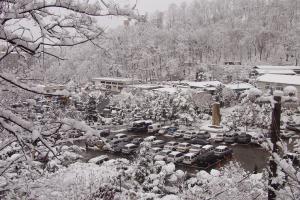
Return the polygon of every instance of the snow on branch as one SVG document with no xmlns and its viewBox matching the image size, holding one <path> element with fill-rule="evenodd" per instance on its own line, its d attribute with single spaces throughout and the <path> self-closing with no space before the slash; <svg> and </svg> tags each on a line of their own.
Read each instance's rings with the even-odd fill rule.
<svg viewBox="0 0 300 200">
<path fill-rule="evenodd" d="M 68 91 L 57 91 L 53 93 L 46 93 L 42 88 L 36 87 L 32 87 L 22 83 L 18 82 L 18 81 L 13 75 L 5 73 L 0 73 L 0 78 L 1 78 L 6 81 L 15 86 L 24 90 L 37 94 L 51 96 L 68 96 L 70 95 Z"/>
<path fill-rule="evenodd" d="M 272 153 L 272 155 L 275 161 L 282 169 L 285 173 L 286 174 L 295 181 L 299 183 L 300 185 L 300 180 L 298 176 L 297 178 L 297 170 L 285 160 L 280 157 L 277 153 Z"/>
<path fill-rule="evenodd" d="M 27 121 L 16 115 L 10 111 L 6 110 L 2 108 L 0 108 L 0 118 L 2 118 L 11 122 L 14 124 L 15 124 L 26 130 L 31 132 L 32 131 L 33 123 Z"/>
<path fill-rule="evenodd" d="M 94 2 L 73 0 L 38 0 L 16 1 L 4 1 L 8 6 L 2 6 L 0 24 L 0 40 L 17 47 L 27 53 L 32 55 L 46 51 L 40 46 L 74 46 L 89 41 L 93 40 L 103 34 L 104 30 L 99 26 L 96 17 L 103 16 L 125 16 L 132 19 L 139 19 L 134 5 L 131 9 L 128 5 L 122 7 L 118 4 L 109 1 L 107 2 L 103 0 Z M 26 21 L 27 26 L 22 25 Z M 39 31 L 35 30 L 38 26 Z"/>
<path fill-rule="evenodd" d="M 86 132 L 86 136 L 95 136 L 100 137 L 100 134 L 94 129 L 89 126 L 85 123 L 81 121 L 79 121 L 72 119 L 64 118 L 66 119 L 62 119 L 61 122 L 62 123 L 71 127 L 75 129 L 80 130 Z"/>
</svg>

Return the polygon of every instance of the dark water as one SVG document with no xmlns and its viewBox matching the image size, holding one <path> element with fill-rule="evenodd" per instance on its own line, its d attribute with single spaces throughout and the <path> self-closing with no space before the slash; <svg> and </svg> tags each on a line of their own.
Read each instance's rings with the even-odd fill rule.
<svg viewBox="0 0 300 200">
<path fill-rule="evenodd" d="M 245 170 L 249 171 L 253 171 L 255 167 L 256 166 L 259 172 L 260 171 L 266 167 L 268 163 L 269 155 L 264 149 L 258 146 L 249 144 L 250 145 L 234 145 L 230 146 L 233 150 L 234 154 L 233 155 L 233 159 L 241 164 L 241 165 Z"/>
</svg>

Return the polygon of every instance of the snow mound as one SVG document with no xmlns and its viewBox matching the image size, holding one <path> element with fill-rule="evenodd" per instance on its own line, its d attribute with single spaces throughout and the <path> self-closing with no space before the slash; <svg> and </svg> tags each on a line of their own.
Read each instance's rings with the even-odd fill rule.
<svg viewBox="0 0 300 200">
<path fill-rule="evenodd" d="M 7 185 L 7 181 L 6 178 L 5 178 L 1 176 L 0 179 L 0 188 L 2 188 L 6 186 Z"/>
<path fill-rule="evenodd" d="M 259 174 L 252 174 L 250 177 L 251 180 L 262 180 L 263 176 L 263 174 L 261 173 L 257 173 Z"/>
<path fill-rule="evenodd" d="M 163 197 L 159 200 L 180 200 L 180 198 L 178 196 L 174 195 L 167 195 Z"/>
<path fill-rule="evenodd" d="M 213 169 L 212 169 L 210 173 L 210 175 L 214 176 L 215 177 L 219 177 L 220 175 L 220 171 Z"/>
<path fill-rule="evenodd" d="M 212 177 L 210 174 L 205 171 L 201 170 L 203 171 L 198 172 L 197 175 L 198 180 L 204 179 L 205 180 L 213 178 Z"/>
</svg>

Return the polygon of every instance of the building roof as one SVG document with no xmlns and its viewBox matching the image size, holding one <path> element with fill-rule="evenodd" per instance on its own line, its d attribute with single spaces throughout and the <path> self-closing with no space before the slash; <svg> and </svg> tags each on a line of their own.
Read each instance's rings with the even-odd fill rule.
<svg viewBox="0 0 300 200">
<path fill-rule="evenodd" d="M 207 88 L 216 87 L 222 85 L 222 83 L 218 81 L 204 81 L 200 82 L 190 81 L 181 81 L 181 83 L 185 83 L 191 87 L 200 88 Z"/>
<path fill-rule="evenodd" d="M 253 68 L 255 69 L 259 69 L 272 70 L 300 70 L 300 66 L 279 66 L 263 65 L 257 65 Z"/>
<path fill-rule="evenodd" d="M 257 81 L 260 82 L 277 83 L 279 83 L 289 85 L 299 85 L 300 87 L 300 76 L 294 75 L 280 75 L 270 74 L 266 74 L 257 78 Z"/>
<path fill-rule="evenodd" d="M 118 82 L 122 82 L 129 83 L 137 81 L 137 80 L 129 78 L 113 77 L 97 77 L 99 78 L 94 78 L 91 80 L 98 81 L 103 81 Z"/>
<path fill-rule="evenodd" d="M 294 75 L 296 74 L 293 70 L 289 69 L 255 69 L 255 71 L 259 74 L 277 74 L 290 75 Z"/>
<path fill-rule="evenodd" d="M 161 88 L 163 87 L 161 85 L 153 84 L 136 84 L 132 85 L 129 87 L 136 88 L 144 90 L 151 90 Z"/>
<path fill-rule="evenodd" d="M 241 90 L 250 89 L 254 87 L 254 86 L 248 83 L 240 82 L 242 83 L 233 83 L 225 85 L 225 87 L 226 87 L 233 90 Z"/>
<path fill-rule="evenodd" d="M 179 92 L 187 92 L 191 89 L 189 88 L 183 88 L 173 87 L 165 85 L 166 86 L 160 87 L 162 88 L 152 89 L 155 91 L 165 93 L 173 94 Z"/>
</svg>

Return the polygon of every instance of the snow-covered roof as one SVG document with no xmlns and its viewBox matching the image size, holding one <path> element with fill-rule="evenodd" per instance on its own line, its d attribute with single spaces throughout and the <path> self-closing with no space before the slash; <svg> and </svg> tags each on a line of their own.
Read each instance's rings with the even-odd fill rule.
<svg viewBox="0 0 300 200">
<path fill-rule="evenodd" d="M 288 75 L 280 75 L 270 74 L 266 74 L 257 78 L 257 81 L 260 82 L 277 83 L 279 83 L 289 85 L 300 85 L 300 76 Z"/>
<path fill-rule="evenodd" d="M 254 86 L 248 83 L 240 82 L 242 83 L 233 83 L 225 85 L 225 87 L 226 87 L 233 90 L 240 90 L 253 88 Z"/>
<path fill-rule="evenodd" d="M 130 143 L 128 144 L 127 144 L 123 147 L 132 147 L 137 145 Z"/>
<path fill-rule="evenodd" d="M 190 81 L 182 81 L 179 83 L 185 83 L 189 85 L 190 87 L 201 88 L 207 88 L 216 87 L 222 85 L 222 83 L 218 81 L 204 81 L 200 82 Z"/>
<path fill-rule="evenodd" d="M 256 69 L 255 71 L 259 74 L 277 74 L 290 75 L 294 75 L 296 74 L 293 70 L 289 69 Z"/>
<path fill-rule="evenodd" d="M 191 147 L 191 149 L 197 148 L 201 148 L 202 146 L 203 145 L 196 144 L 192 144 Z"/>
<path fill-rule="evenodd" d="M 144 139 L 146 140 L 153 139 L 157 138 L 154 136 L 149 136 Z"/>
<path fill-rule="evenodd" d="M 163 148 L 157 147 L 153 147 L 152 150 L 161 150 Z"/>
<path fill-rule="evenodd" d="M 223 150 L 227 148 L 227 146 L 217 146 L 216 149 Z"/>
<path fill-rule="evenodd" d="M 176 144 L 178 142 L 174 141 L 171 141 L 167 142 L 167 144 Z"/>
<path fill-rule="evenodd" d="M 206 145 L 201 148 L 205 149 L 208 149 L 214 146 L 210 145 Z"/>
<path fill-rule="evenodd" d="M 187 157 L 194 156 L 196 154 L 194 153 L 188 153 L 183 156 Z"/>
<path fill-rule="evenodd" d="M 177 156 L 175 155 L 182 153 L 177 151 L 173 151 L 168 155 L 170 155 Z"/>
<path fill-rule="evenodd" d="M 116 134 L 115 137 L 119 137 L 127 134 L 120 133 L 118 134 Z"/>
<path fill-rule="evenodd" d="M 186 142 L 182 142 L 184 143 L 179 143 L 179 145 L 184 146 L 186 146 L 190 144 Z"/>
<path fill-rule="evenodd" d="M 163 149 L 162 152 L 164 153 L 168 153 L 172 151 L 168 149 L 167 149 Z"/>
<path fill-rule="evenodd" d="M 127 83 L 136 81 L 136 80 L 128 78 L 114 77 L 101 77 L 97 78 L 93 78 L 92 80 L 97 81 L 103 81 L 118 82 L 122 82 Z"/>
<path fill-rule="evenodd" d="M 270 70 L 268 69 L 273 70 L 300 70 L 300 66 L 279 66 L 263 65 L 257 65 L 253 68 L 256 69 L 263 69 Z"/>
<path fill-rule="evenodd" d="M 132 122 L 137 124 L 141 123 L 145 123 L 145 120 L 139 120 L 137 121 Z"/>
<path fill-rule="evenodd" d="M 102 160 L 108 158 L 108 156 L 106 155 L 100 155 L 102 156 L 98 156 L 93 158 L 88 161 L 90 163 L 94 163 L 100 160 Z"/>
<path fill-rule="evenodd" d="M 141 89 L 148 90 L 157 89 L 162 87 L 161 85 L 153 84 L 133 84 L 135 85 L 131 85 L 128 87 Z"/>
<path fill-rule="evenodd" d="M 163 144 L 165 142 L 162 140 L 155 140 L 151 143 L 155 145 L 156 144 Z"/>
<path fill-rule="evenodd" d="M 163 88 L 154 89 L 154 91 L 162 92 L 166 92 L 172 94 L 176 93 L 177 91 L 178 93 L 178 89 L 175 87 L 161 87 Z"/>
</svg>

